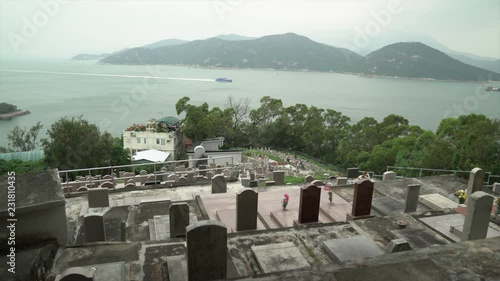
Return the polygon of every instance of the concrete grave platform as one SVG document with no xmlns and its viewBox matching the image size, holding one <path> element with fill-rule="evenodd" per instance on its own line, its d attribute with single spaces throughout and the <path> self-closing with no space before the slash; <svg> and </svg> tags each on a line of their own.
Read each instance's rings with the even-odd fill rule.
<svg viewBox="0 0 500 281">
<path fill-rule="evenodd" d="M 223 210 L 217 210 L 216 213 L 217 219 L 225 224 L 227 228 L 227 233 L 236 232 L 236 209 L 225 209 Z M 257 216 L 257 230 L 265 230 L 266 228 L 259 218 Z"/>
<path fill-rule="evenodd" d="M 392 230 L 396 235 L 405 239 L 410 245 L 413 249 L 422 248 L 427 248 L 433 246 L 442 245 L 450 243 L 443 238 L 439 237 L 433 232 L 427 229 L 401 229 L 399 230 Z"/>
<path fill-rule="evenodd" d="M 284 243 L 256 246 L 251 247 L 253 253 L 263 273 L 277 272 L 297 269 L 302 268 L 310 268 L 309 264 L 302 255 L 297 247 L 291 242 L 286 242 Z"/>
<path fill-rule="evenodd" d="M 457 242 L 461 242 L 461 237 L 457 236 L 457 235 L 453 233 L 460 233 L 460 231 L 452 233 L 450 230 L 456 229 L 461 230 L 464 224 L 465 217 L 461 214 L 453 214 L 449 215 L 445 215 L 422 218 L 418 219 L 440 233 L 453 241 Z M 487 238 L 490 238 L 500 236 L 500 231 L 495 230 L 490 226 L 488 229 Z"/>
<path fill-rule="evenodd" d="M 420 281 L 424 280 L 429 281 L 449 281 L 451 280 L 443 270 L 430 259 L 422 259 L 424 260 L 411 261 L 394 264 L 389 264 L 367 267 L 369 268 L 353 268 L 340 270 L 339 272 L 333 273 L 337 281 L 358 281 L 373 280 L 396 281 L 406 280 L 407 281 Z"/>
<path fill-rule="evenodd" d="M 384 198 L 379 198 L 373 199 L 372 204 L 372 209 L 376 211 L 378 213 L 384 216 L 388 216 L 397 213 L 403 212 L 405 205 L 391 197 L 386 197 Z"/>
<path fill-rule="evenodd" d="M 342 262 L 350 260 L 359 259 L 369 257 L 373 257 L 385 254 L 374 242 L 367 238 L 359 235 L 353 237 L 323 241 L 322 245 L 324 250 L 332 260 Z"/>
<path fill-rule="evenodd" d="M 168 270 L 169 280 L 182 281 L 187 281 L 188 279 L 187 263 L 186 259 L 184 255 L 179 255 L 181 256 L 171 256 L 167 257 L 167 266 Z"/>
<path fill-rule="evenodd" d="M 435 210 L 441 211 L 445 209 L 452 209 L 457 207 L 458 206 L 458 202 L 453 201 L 441 195 L 436 193 L 437 194 L 430 194 L 420 195 L 419 198 L 419 202 L 432 209 Z"/>
</svg>

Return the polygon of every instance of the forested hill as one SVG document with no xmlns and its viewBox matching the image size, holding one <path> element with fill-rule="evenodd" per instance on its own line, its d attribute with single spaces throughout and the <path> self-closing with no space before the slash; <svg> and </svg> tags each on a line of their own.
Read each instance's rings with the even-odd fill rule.
<svg viewBox="0 0 500 281">
<path fill-rule="evenodd" d="M 306 37 L 291 33 L 277 35 L 272 35 L 250 40 L 231 41 L 214 38 L 193 41 L 181 44 L 149 49 L 143 47 L 130 49 L 124 52 L 114 54 L 100 60 L 101 63 L 118 64 L 160 64 L 181 65 L 212 68 L 256 68 L 297 71 L 311 71 L 353 73 L 357 74 L 445 80 L 473 81 L 484 80 L 493 80 L 500 81 L 500 74 L 463 63 L 438 50 L 418 42 L 398 43 L 386 46 L 364 57 L 349 50 L 335 47 L 316 42 Z"/>
<path fill-rule="evenodd" d="M 441 80 L 465 80 L 469 81 L 488 80 L 500 80 L 500 74 L 466 64 L 455 59 L 438 50 L 421 43 L 415 42 L 408 42 L 404 43 L 397 43 L 389 45 L 369 54 L 365 58 L 364 72 L 368 74 L 391 76 L 396 76 L 418 78 L 431 78 Z"/>
</svg>

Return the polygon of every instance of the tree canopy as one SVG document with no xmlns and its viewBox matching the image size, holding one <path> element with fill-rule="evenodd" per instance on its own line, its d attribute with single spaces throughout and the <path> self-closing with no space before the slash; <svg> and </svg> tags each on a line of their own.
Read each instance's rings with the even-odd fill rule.
<svg viewBox="0 0 500 281">
<path fill-rule="evenodd" d="M 232 146 L 270 147 L 275 149 L 302 152 L 341 168 L 357 166 L 362 169 L 382 173 L 389 165 L 399 166 L 459 170 L 469 170 L 475 167 L 481 167 L 496 174 L 500 174 L 500 121 L 487 118 L 483 115 L 472 114 L 442 120 L 436 132 L 426 131 L 420 127 L 413 125 L 404 117 L 393 114 L 388 115 L 380 122 L 371 117 L 366 117 L 356 123 L 351 123 L 350 118 L 337 111 L 299 104 L 285 107 L 280 99 L 265 96 L 260 101 L 260 106 L 237 118 L 233 117 L 237 109 L 230 101 L 225 109 L 214 108 L 210 111 L 207 103 L 197 106 L 189 104 L 189 98 L 185 97 L 176 104 L 177 111 L 186 113 L 181 130 L 189 137 L 198 140 L 209 137 L 223 136 L 230 139 Z"/>
</svg>

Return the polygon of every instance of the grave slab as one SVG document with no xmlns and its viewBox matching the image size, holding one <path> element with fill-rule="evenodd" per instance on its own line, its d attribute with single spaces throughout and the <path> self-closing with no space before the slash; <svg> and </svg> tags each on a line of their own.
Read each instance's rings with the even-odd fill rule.
<svg viewBox="0 0 500 281">
<path fill-rule="evenodd" d="M 391 197 L 382 197 L 384 198 L 379 198 L 373 199 L 372 204 L 372 208 L 377 212 L 384 216 L 388 216 L 395 213 L 399 213 L 404 211 L 405 205 L 403 204 Z"/>
<path fill-rule="evenodd" d="M 309 263 L 304 258 L 297 247 L 291 242 L 286 242 L 284 243 L 272 244 L 268 245 L 254 246 L 251 247 L 253 253 L 263 273 L 277 272 L 310 267 Z"/>
<path fill-rule="evenodd" d="M 419 201 L 426 206 L 434 210 L 438 210 L 441 211 L 445 209 L 452 209 L 457 207 L 458 203 L 451 200 L 439 194 L 435 193 L 434 194 L 430 194 L 420 195 L 419 197 Z"/>
<path fill-rule="evenodd" d="M 187 263 L 186 259 L 184 255 L 180 255 L 182 256 L 170 256 L 166 258 L 169 277 L 169 280 L 183 281 L 187 281 L 188 279 L 187 268 Z"/>
<path fill-rule="evenodd" d="M 359 259 L 369 257 L 373 257 L 385 254 L 374 242 L 363 236 L 355 236 L 353 237 L 323 241 L 322 246 L 324 250 L 327 254 L 332 260 L 337 261 L 343 262 L 348 260 Z"/>
</svg>

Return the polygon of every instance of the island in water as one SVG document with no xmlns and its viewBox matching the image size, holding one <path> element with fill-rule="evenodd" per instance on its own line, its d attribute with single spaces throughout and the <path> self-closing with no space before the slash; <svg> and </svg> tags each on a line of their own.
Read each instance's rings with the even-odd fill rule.
<svg viewBox="0 0 500 281">
<path fill-rule="evenodd" d="M 3 102 L 1 103 L 0 104 L 0 120 L 10 120 L 15 117 L 29 114 L 32 113 L 28 110 L 24 110 L 18 109 L 16 105 L 9 104 L 4 102 Z"/>
</svg>

